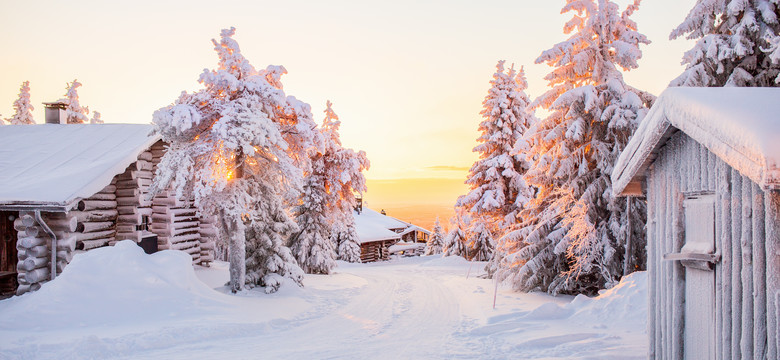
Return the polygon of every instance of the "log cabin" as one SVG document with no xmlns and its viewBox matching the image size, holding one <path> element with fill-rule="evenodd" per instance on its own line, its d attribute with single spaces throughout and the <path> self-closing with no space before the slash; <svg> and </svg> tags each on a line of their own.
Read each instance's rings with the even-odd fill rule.
<svg viewBox="0 0 780 360">
<path fill-rule="evenodd" d="M 780 127 L 780 88 L 669 88 L 661 94 L 616 162 L 612 175 L 613 189 L 616 195 L 642 197 L 647 201 L 648 313 L 649 359 L 780 359 L 778 332 L 780 313 Z"/>
<path fill-rule="evenodd" d="M 178 200 L 169 192 L 159 194 L 151 200 L 147 197 L 153 174 L 165 150 L 159 136 L 152 134 L 152 126 L 131 124 L 69 125 L 61 124 L 57 118 L 63 111 L 55 106 L 52 113 L 47 105 L 47 124 L 4 126 L 0 129 L 0 263 L 0 290 L 5 294 L 21 294 L 39 289 L 41 284 L 54 278 L 66 267 L 75 253 L 113 244 L 121 240 L 129 239 L 138 243 L 148 252 L 164 249 L 182 250 L 190 254 L 194 264 L 206 264 L 214 259 L 216 232 L 214 220 L 200 217 L 191 202 Z"/>
<path fill-rule="evenodd" d="M 390 247 L 400 242 L 411 243 L 424 243 L 424 241 L 430 233 L 429 231 L 417 226 L 362 206 L 354 212 L 356 230 L 358 235 L 361 248 L 361 262 L 370 262 L 388 259 L 390 254 Z"/>
</svg>

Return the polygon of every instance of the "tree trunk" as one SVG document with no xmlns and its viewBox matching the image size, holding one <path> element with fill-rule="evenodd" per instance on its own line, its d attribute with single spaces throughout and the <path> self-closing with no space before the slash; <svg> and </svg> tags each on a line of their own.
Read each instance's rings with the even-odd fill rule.
<svg viewBox="0 0 780 360">
<path fill-rule="evenodd" d="M 220 232 L 220 236 L 227 236 L 229 269 L 230 277 L 230 287 L 232 292 L 235 293 L 242 290 L 245 283 L 245 276 L 246 270 L 245 261 L 246 257 L 245 240 L 245 224 L 239 219 L 227 218 L 222 211 L 220 216 L 224 231 Z"/>
</svg>

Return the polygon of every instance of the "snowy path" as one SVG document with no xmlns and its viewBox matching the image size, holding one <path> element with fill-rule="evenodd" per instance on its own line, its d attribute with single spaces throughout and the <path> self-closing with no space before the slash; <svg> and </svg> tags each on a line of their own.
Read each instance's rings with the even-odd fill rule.
<svg viewBox="0 0 780 360">
<path fill-rule="evenodd" d="M 644 317 L 644 309 L 620 308 L 628 306 L 626 296 L 612 296 L 612 303 L 577 298 L 571 305 L 571 297 L 554 298 L 543 294 L 520 294 L 505 290 L 499 291 L 498 310 L 491 309 L 493 287 L 489 280 L 465 276 L 469 264 L 461 259 L 406 258 L 384 263 L 356 265 L 344 264 L 332 276 L 307 276 L 305 288 L 284 287 L 279 293 L 271 295 L 250 291 L 238 296 L 217 295 L 215 304 L 200 298 L 195 301 L 200 313 L 168 314 L 177 308 L 164 309 L 171 318 L 165 319 L 138 314 L 138 319 L 108 324 L 86 322 L 78 326 L 66 326 L 76 318 L 63 320 L 54 329 L 46 330 L 45 321 L 20 332 L 14 331 L 0 320 L 0 358 L 83 358 L 220 359 L 225 358 L 344 359 L 470 359 L 537 358 L 566 359 L 645 358 L 644 319 L 631 318 L 622 323 L 614 321 L 614 314 L 637 312 Z M 198 277 L 213 286 L 222 282 L 225 273 L 218 268 L 199 272 Z M 20 304 L 6 305 L 0 301 L 0 317 Z M 474 266 L 472 273 L 481 272 L 481 266 Z M 221 309 L 225 304 L 232 309 Z"/>
</svg>

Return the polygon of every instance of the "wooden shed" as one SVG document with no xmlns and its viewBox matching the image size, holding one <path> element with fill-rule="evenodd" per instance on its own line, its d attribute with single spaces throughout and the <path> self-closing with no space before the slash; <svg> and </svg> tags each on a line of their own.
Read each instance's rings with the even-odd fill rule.
<svg viewBox="0 0 780 360">
<path fill-rule="evenodd" d="M 668 88 L 658 99 L 617 161 L 612 176 L 614 191 L 618 195 L 645 197 L 647 201 L 648 301 L 649 359 L 779 359 L 778 319 L 780 315 L 780 162 L 780 88 Z"/>
<path fill-rule="evenodd" d="M 76 252 L 114 244 L 118 241 L 128 239 L 138 242 L 157 239 L 156 244 L 143 244 L 152 249 L 174 249 L 188 252 L 196 263 L 213 261 L 216 232 L 212 219 L 201 219 L 191 203 L 175 199 L 170 193 L 159 194 L 151 200 L 147 197 L 155 168 L 164 152 L 164 146 L 150 125 L 120 124 L 82 125 L 43 124 L 34 125 L 4 126 L 0 128 L 0 234 L 0 266 L 0 291 L 18 286 L 16 294 L 35 290 L 62 271 Z M 8 277 L 15 278 L 16 283 L 8 284 Z"/>
</svg>

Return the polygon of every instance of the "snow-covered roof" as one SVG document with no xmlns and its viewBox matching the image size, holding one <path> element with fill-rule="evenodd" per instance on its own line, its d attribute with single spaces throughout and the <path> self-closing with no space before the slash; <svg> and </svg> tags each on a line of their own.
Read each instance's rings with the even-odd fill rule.
<svg viewBox="0 0 780 360">
<path fill-rule="evenodd" d="M 616 162 L 612 175 L 614 193 L 621 195 L 640 195 L 638 190 L 646 170 L 655 158 L 658 151 L 675 131 L 679 130 L 704 146 L 732 167 L 765 189 L 780 189 L 780 120 L 780 88 L 703 88 L 675 87 L 666 89 L 659 97 Z"/>
<path fill-rule="evenodd" d="M 430 235 L 431 233 L 432 232 L 416 225 L 410 224 L 411 225 L 399 234 L 404 235 L 414 231 L 421 232 Z"/>
<path fill-rule="evenodd" d="M 123 172 L 140 154 L 161 138 L 157 135 L 151 135 L 152 126 L 137 124 L 44 124 L 36 125 L 0 126 L 0 208 L 10 209 L 25 206 L 55 209 L 69 209 L 79 199 L 91 196 L 110 184 L 114 176 Z"/>
<path fill-rule="evenodd" d="M 401 236 L 409 233 L 413 231 L 418 231 L 430 234 L 431 232 L 418 226 L 402 221 L 393 217 L 382 214 L 364 206 L 361 213 L 353 212 L 355 219 L 356 229 L 361 243 L 384 240 L 400 240 Z M 397 232 L 395 230 L 403 230 Z"/>
<path fill-rule="evenodd" d="M 353 212 L 355 220 L 355 227 L 360 243 L 362 243 L 385 240 L 400 240 L 401 235 L 389 229 L 387 225 L 397 226 L 397 224 L 386 220 L 388 217 L 366 207 L 363 207 L 363 210 L 359 213 Z M 393 218 L 388 218 L 393 220 Z"/>
<path fill-rule="evenodd" d="M 387 229 L 404 229 L 411 225 L 410 224 L 402 221 L 390 216 L 384 215 L 371 209 L 364 206 L 362 211 L 358 216 L 368 219 L 370 219 L 374 222 L 380 224 Z"/>
</svg>

